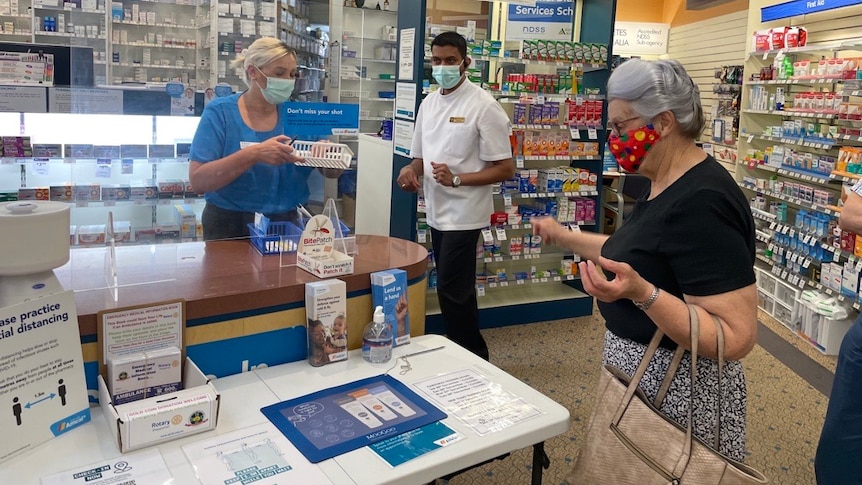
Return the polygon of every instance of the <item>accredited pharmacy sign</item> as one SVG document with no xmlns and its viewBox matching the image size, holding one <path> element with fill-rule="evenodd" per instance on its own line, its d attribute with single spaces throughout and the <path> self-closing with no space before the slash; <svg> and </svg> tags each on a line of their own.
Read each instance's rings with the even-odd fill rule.
<svg viewBox="0 0 862 485">
<path fill-rule="evenodd" d="M 510 40 L 532 39 L 555 40 L 562 40 L 571 41 L 574 12 L 574 2 L 570 0 L 546 0 L 542 1 L 536 1 L 534 6 L 509 4 L 508 21 L 506 29 L 506 38 Z"/>
</svg>

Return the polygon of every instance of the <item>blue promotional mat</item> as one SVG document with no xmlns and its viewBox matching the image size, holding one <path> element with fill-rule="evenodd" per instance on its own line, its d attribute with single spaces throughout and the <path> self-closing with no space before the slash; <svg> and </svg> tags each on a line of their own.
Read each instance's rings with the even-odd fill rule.
<svg viewBox="0 0 862 485">
<path fill-rule="evenodd" d="M 446 418 L 446 414 L 428 402 L 402 383 L 386 374 L 323 390 L 265 407 L 260 410 L 293 444 L 313 464 L 415 429 Z"/>
</svg>

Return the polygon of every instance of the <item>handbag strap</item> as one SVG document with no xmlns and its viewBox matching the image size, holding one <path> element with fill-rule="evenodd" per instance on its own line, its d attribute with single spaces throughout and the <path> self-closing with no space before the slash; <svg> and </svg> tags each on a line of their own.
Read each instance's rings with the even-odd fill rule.
<svg viewBox="0 0 862 485">
<path fill-rule="evenodd" d="M 613 426 L 618 426 L 636 391 L 641 380 L 645 374 L 650 362 L 658 347 L 663 336 L 663 334 L 660 329 L 657 329 L 647 348 L 641 361 L 627 388 L 626 392 L 621 400 L 617 410 L 611 422 Z"/>
<path fill-rule="evenodd" d="M 686 437 L 681 456 L 674 470 L 674 476 L 681 476 L 687 467 L 691 456 L 692 442 L 693 419 L 692 407 L 697 371 L 697 359 L 700 328 L 699 321 L 699 317 L 695 308 L 693 305 L 687 304 L 690 318 L 691 356 L 691 390 L 689 396 L 689 403 L 687 411 L 687 416 Z"/>
<path fill-rule="evenodd" d="M 664 378 L 654 401 L 654 406 L 658 409 L 660 409 L 662 404 L 680 364 L 686 350 L 681 346 L 677 346 L 672 360 L 668 367 L 666 374 Z"/>
<path fill-rule="evenodd" d="M 716 329 L 718 367 L 717 382 L 718 390 L 716 400 L 716 416 L 714 433 L 715 439 L 715 443 L 714 450 L 720 451 L 720 420 L 721 412 L 722 380 L 724 364 L 724 358 L 725 342 L 723 328 L 719 319 L 714 314 L 712 316 Z"/>
</svg>

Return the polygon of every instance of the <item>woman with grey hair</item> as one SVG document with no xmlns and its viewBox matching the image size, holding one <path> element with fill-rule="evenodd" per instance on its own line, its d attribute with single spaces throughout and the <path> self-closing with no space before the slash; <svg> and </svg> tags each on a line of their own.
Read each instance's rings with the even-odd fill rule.
<svg viewBox="0 0 862 485">
<path fill-rule="evenodd" d="M 645 61 L 636 59 L 626 62 L 614 71 L 608 83 L 608 145 L 623 170 L 639 173 L 650 180 L 649 191 L 640 198 L 627 221 L 611 236 L 568 231 L 548 217 L 533 221 L 533 232 L 552 244 L 569 248 L 584 259 L 580 266 L 584 288 L 596 298 L 607 328 L 602 361 L 632 376 L 657 328 L 666 334 L 640 385 L 650 400 L 655 399 L 676 347 L 690 348 L 690 322 L 687 304 L 695 306 L 701 324 L 697 365 L 696 389 L 690 390 L 690 353 L 686 352 L 659 410 L 684 427 L 687 423 L 688 399 L 692 395 L 694 435 L 710 446 L 714 443 L 716 396 L 720 395 L 721 417 L 720 452 L 740 462 L 745 458 L 746 418 L 746 384 L 740 360 L 755 346 L 757 329 L 755 274 L 755 232 L 748 201 L 727 171 L 694 143 L 705 123 L 698 88 L 678 61 Z M 722 326 L 725 339 L 726 366 L 718 389 L 716 321 Z"/>
</svg>

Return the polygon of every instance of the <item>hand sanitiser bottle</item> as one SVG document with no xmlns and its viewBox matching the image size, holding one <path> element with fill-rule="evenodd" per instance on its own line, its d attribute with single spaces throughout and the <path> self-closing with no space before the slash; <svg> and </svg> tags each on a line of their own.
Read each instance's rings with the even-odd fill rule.
<svg viewBox="0 0 862 485">
<path fill-rule="evenodd" d="M 365 361 L 372 363 L 385 363 L 391 360 L 393 338 L 392 325 L 386 322 L 382 306 L 376 306 L 373 316 L 373 321 L 366 326 L 363 336 L 362 356 Z"/>
</svg>

